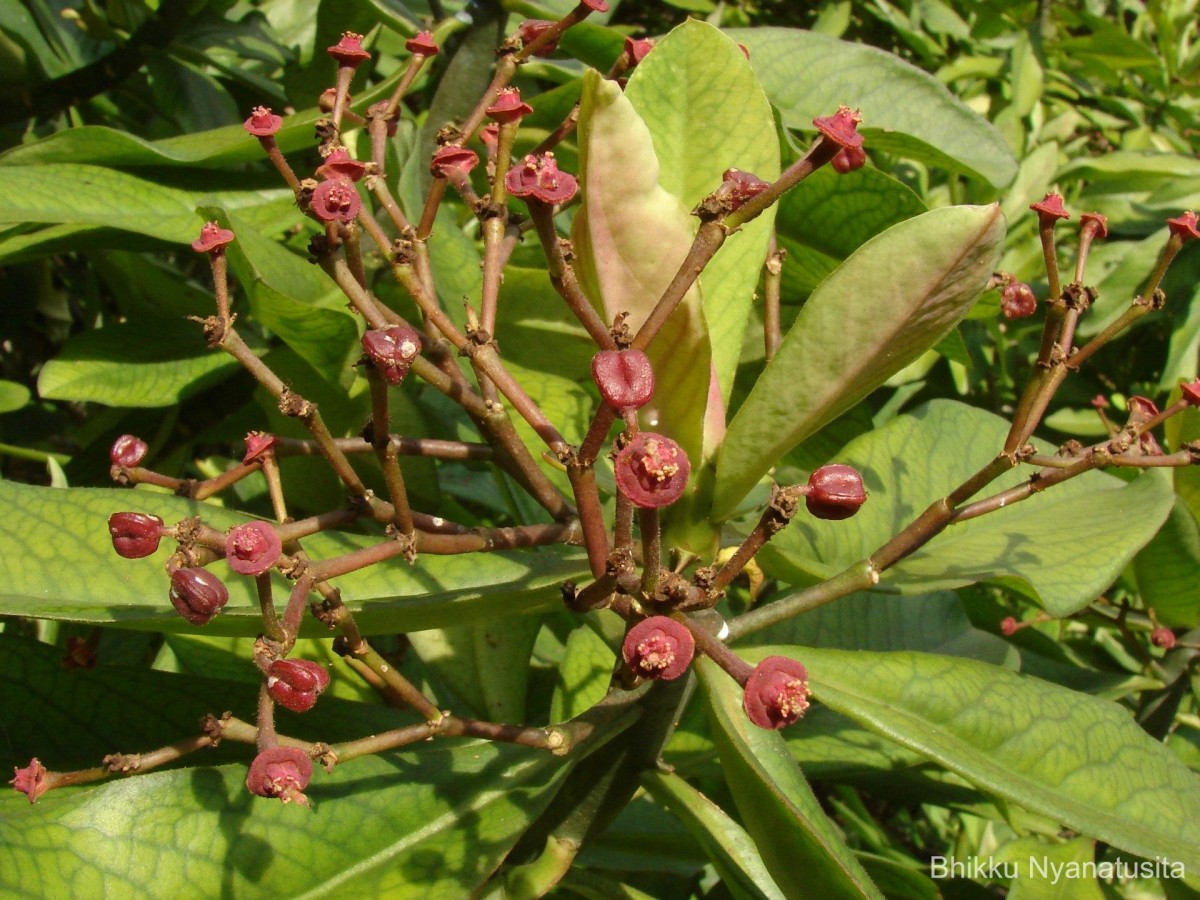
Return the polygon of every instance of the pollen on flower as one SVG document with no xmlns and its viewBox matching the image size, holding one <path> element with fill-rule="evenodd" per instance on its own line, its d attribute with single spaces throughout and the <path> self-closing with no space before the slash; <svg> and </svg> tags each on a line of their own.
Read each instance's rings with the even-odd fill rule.
<svg viewBox="0 0 1200 900">
<path fill-rule="evenodd" d="M 338 222 L 347 223 L 354 220 L 360 211 L 362 204 L 361 198 L 352 183 L 342 178 L 333 178 L 320 183 L 313 191 L 310 203 L 311 212 L 322 222 Z"/>
<path fill-rule="evenodd" d="M 270 137 L 279 131 L 282 125 L 282 117 L 273 113 L 270 108 L 263 106 L 257 106 L 252 109 L 251 114 L 243 123 L 244 129 L 252 135 L 259 137 Z"/>
<path fill-rule="evenodd" d="M 629 630 L 623 644 L 622 655 L 630 670 L 641 677 L 650 679 L 673 680 L 685 673 L 694 655 L 694 638 L 686 626 L 666 616 L 654 616 L 643 620 Z"/>
<path fill-rule="evenodd" d="M 658 508 L 674 503 L 683 494 L 690 472 L 690 463 L 684 450 L 673 440 L 652 432 L 641 432 L 615 457 L 614 470 L 618 486 L 635 505 L 644 508 Z"/>
</svg>

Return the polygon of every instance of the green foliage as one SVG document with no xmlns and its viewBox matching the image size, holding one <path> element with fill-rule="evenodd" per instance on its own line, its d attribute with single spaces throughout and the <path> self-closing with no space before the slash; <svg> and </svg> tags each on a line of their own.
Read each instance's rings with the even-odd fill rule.
<svg viewBox="0 0 1200 900">
<path fill-rule="evenodd" d="M 885 898 L 1190 896 L 1200 889 L 1200 736 L 1196 649 L 1200 644 L 1200 476 L 1194 467 L 1090 471 L 1039 491 L 1060 463 L 1137 452 L 1110 444 L 1138 394 L 1170 408 L 1200 354 L 1200 251 L 1186 245 L 1161 283 L 1168 302 L 1077 368 L 1035 416 L 1036 436 L 972 496 L 943 499 L 998 458 L 1028 382 L 1058 363 L 1042 351 L 1047 281 L 1032 203 L 1057 190 L 1074 216 L 1056 230 L 1063 283 L 1075 278 L 1078 213 L 1094 208 L 1109 219 L 1081 277 L 1098 294 L 1073 331 L 1077 348 L 1122 319 L 1163 251 L 1166 219 L 1200 203 L 1200 48 L 1193 0 L 1087 4 L 737 0 L 620 4 L 569 29 L 552 57 L 528 59 L 511 77 L 534 110 L 515 133 L 516 163 L 578 111 L 552 150 L 583 191 L 553 222 L 584 293 L 608 326 L 622 312 L 633 335 L 696 248 L 697 208 L 734 168 L 773 182 L 815 146 L 815 117 L 859 109 L 868 164 L 847 174 L 822 166 L 728 236 L 649 348 L 658 389 L 639 422 L 682 443 L 694 469 L 687 495 L 665 515 L 667 560 L 694 600 L 763 515 L 771 482 L 800 484 L 827 462 L 861 471 L 869 499 L 853 519 L 819 520 L 792 494 L 796 513 L 706 610 L 675 614 L 749 663 L 780 653 L 807 666 L 813 708 L 780 734 L 753 726 L 742 709 L 746 667 L 713 652 L 672 683 L 635 684 L 620 657 L 628 616 L 562 608 L 606 566 L 635 612 L 671 612 L 625 561 L 653 551 L 638 541 L 589 564 L 578 519 L 553 516 L 526 488 L 531 479 L 578 502 L 578 471 L 503 395 L 480 416 L 454 403 L 464 384 L 492 398 L 468 355 L 426 340 L 427 369 L 386 392 L 392 435 L 441 441 L 398 464 L 424 546 L 409 562 L 387 504 L 398 496 L 391 463 L 361 449 L 378 407 L 361 352 L 363 318 L 314 259 L 349 235 L 309 219 L 240 120 L 256 104 L 289 111 L 275 140 L 300 179 L 315 176 L 316 95 L 336 77 L 325 49 L 349 28 L 373 54 L 356 72 L 341 137 L 354 158 L 372 159 L 372 136 L 356 117 L 391 94 L 410 64 L 405 41 L 429 25 L 441 49 L 410 85 L 375 170 L 357 189 L 392 246 L 363 231 L 357 280 L 382 317 L 426 325 L 427 314 L 392 275 L 411 258 L 439 308 L 464 331 L 495 288 L 498 359 L 569 445 L 583 443 L 597 409 L 592 337 L 565 309 L 530 220 L 538 208 L 510 200 L 502 248 L 484 246 L 496 209 L 446 191 L 425 244 L 381 209 L 373 178 L 385 183 L 409 223 L 420 223 L 432 181 L 429 156 L 471 113 L 497 70 L 496 45 L 526 17 L 553 19 L 577 8 L 571 0 L 196 3 L 130 0 L 67 11 L 42 3 L 0 6 L 0 661 L 5 763 L 68 772 L 195 737 L 206 713 L 254 722 L 269 658 L 259 588 L 281 613 L 301 568 L 372 551 L 388 559 L 328 580 L 289 655 L 326 666 L 333 684 L 310 713 L 279 712 L 277 731 L 318 757 L 308 810 L 246 792 L 254 729 L 149 771 L 54 788 L 32 805 L 16 790 L 0 794 L 0 894 L 30 896 Z M 358 520 L 301 538 L 309 562 L 256 581 L 233 573 L 210 538 L 178 557 L 173 533 L 145 560 L 118 558 L 105 526 L 112 512 L 134 510 L 217 529 L 282 516 L 259 469 L 204 502 L 191 492 L 235 467 L 253 429 L 309 441 L 281 451 L 280 478 L 290 518 L 355 509 Z M 207 220 L 228 227 L 233 328 L 287 389 L 249 374 L 193 321 L 213 315 L 211 269 L 189 246 Z M 229 587 L 229 604 L 201 632 L 173 611 L 165 565 L 204 564 Z M 1084 876 L 1053 885 L 1026 865 L 1034 857 L 1061 865 L 1165 858 L 1188 870 L 1126 883 Z M 287 405 L 297 395 L 314 404 L 367 490 L 350 498 L 323 458 L 334 454 Z M 112 488 L 107 448 L 126 432 L 148 441 L 144 472 L 133 490 Z M 937 855 L 1019 863 L 1017 876 L 939 879 L 927 865 Z M 1028 281 L 1043 308 L 1030 320 L 1001 318 L 995 285 Z M 596 463 L 597 507 L 610 535 L 619 509 L 607 439 Z M 1168 455 L 1200 439 L 1200 413 L 1188 409 L 1154 430 Z M 629 34 L 658 40 L 641 64 L 606 78 Z M 1025 485 L 1036 489 L 959 522 L 949 510 Z M 779 346 L 762 297 L 779 289 Z M 372 649 L 336 623 L 339 599 Z M 428 709 L 396 701 L 396 682 L 424 696 Z M 492 189 L 482 164 L 469 176 L 480 197 Z"/>
</svg>

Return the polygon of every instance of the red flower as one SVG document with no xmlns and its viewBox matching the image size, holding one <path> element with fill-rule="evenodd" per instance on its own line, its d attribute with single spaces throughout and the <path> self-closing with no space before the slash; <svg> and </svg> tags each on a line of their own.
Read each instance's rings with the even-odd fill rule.
<svg viewBox="0 0 1200 900">
<path fill-rule="evenodd" d="M 641 432 L 618 453 L 614 461 L 615 478 L 618 486 L 634 505 L 643 508 L 660 508 L 675 502 L 683 494 L 690 472 L 690 463 L 684 450 L 673 440 L 652 432 Z"/>
<path fill-rule="evenodd" d="M 245 437 L 246 449 L 242 462 L 246 464 L 259 459 L 266 453 L 273 450 L 279 443 L 279 438 L 271 434 L 260 432 L 250 432 Z"/>
<path fill-rule="evenodd" d="M 448 178 L 451 172 L 460 172 L 465 175 L 478 165 L 479 158 L 472 150 L 453 145 L 448 145 L 438 149 L 433 156 L 430 168 L 432 176 L 440 178 Z"/>
<path fill-rule="evenodd" d="M 830 163 L 834 170 L 840 174 L 846 174 L 861 168 L 865 165 L 866 159 L 865 151 L 861 147 L 855 148 L 843 147 L 833 158 Z"/>
<path fill-rule="evenodd" d="M 712 196 L 721 206 L 730 211 L 736 210 L 766 189 L 770 184 L 751 173 L 731 167 L 723 173 L 722 183 Z"/>
<path fill-rule="evenodd" d="M 1014 616 L 1007 616 L 1000 622 L 1000 631 L 1006 636 L 1011 636 L 1017 632 L 1023 626 Z"/>
<path fill-rule="evenodd" d="M 508 88 L 500 91 L 492 105 L 486 109 L 486 114 L 496 122 L 503 124 L 519 121 L 523 117 L 533 112 L 532 107 L 522 101 L 519 90 L 515 88 Z"/>
<path fill-rule="evenodd" d="M 857 127 L 861 120 L 861 114 L 843 105 L 833 116 L 815 118 L 812 123 L 825 137 L 842 147 L 856 149 L 862 147 L 864 139 L 862 135 L 857 132 Z"/>
<path fill-rule="evenodd" d="M 609 4 L 604 0 L 580 0 L 581 5 L 583 5 L 596 12 L 603 13 L 607 12 L 609 9 Z"/>
<path fill-rule="evenodd" d="M 1044 225 L 1048 224 L 1053 225 L 1057 219 L 1070 219 L 1070 214 L 1064 209 L 1062 196 L 1055 192 L 1048 192 L 1042 201 L 1032 204 L 1030 208 L 1038 213 L 1040 222 Z"/>
<path fill-rule="evenodd" d="M 363 35 L 345 31 L 337 44 L 327 48 L 327 53 L 341 65 L 355 68 L 364 61 L 370 59 L 370 54 L 362 47 Z"/>
<path fill-rule="evenodd" d="M 593 357 L 592 366 L 593 377 L 605 402 L 618 411 L 640 408 L 650 401 L 655 389 L 654 373 L 650 360 L 644 352 L 634 349 L 601 351 Z"/>
<path fill-rule="evenodd" d="M 133 512 L 119 512 L 109 517 L 108 526 L 114 548 L 119 555 L 127 559 L 136 559 L 149 556 L 158 550 L 162 534 L 163 520 L 157 516 Z"/>
<path fill-rule="evenodd" d="M 810 476 L 806 498 L 806 506 L 811 514 L 821 519 L 832 520 L 846 519 L 854 515 L 866 500 L 862 477 L 853 467 L 841 464 L 830 464 L 815 470 Z"/>
<path fill-rule="evenodd" d="M 793 723 L 803 716 L 809 705 L 809 692 L 806 667 L 796 661 L 782 656 L 771 656 L 766 658 L 755 667 L 745 685 L 743 700 L 744 711 L 753 724 L 766 729 L 780 729 Z"/>
<path fill-rule="evenodd" d="M 557 24 L 553 21 L 537 19 L 530 19 L 522 22 L 518 27 L 517 34 L 524 47 L 532 43 L 547 31 Z M 558 40 L 556 37 L 539 49 L 533 56 L 545 58 L 552 56 L 558 45 Z"/>
<path fill-rule="evenodd" d="M 281 540 L 273 527 L 268 523 L 261 521 L 253 521 L 233 528 L 227 535 L 225 547 L 226 559 L 231 569 L 240 574 L 247 575 L 257 575 L 266 572 L 275 564 L 282 552 Z"/>
<path fill-rule="evenodd" d="M 1192 239 L 1200 239 L 1200 231 L 1197 214 L 1193 211 L 1188 211 L 1178 217 L 1166 220 L 1172 235 L 1180 237 L 1184 241 Z"/>
<path fill-rule="evenodd" d="M 567 202 L 574 196 L 578 188 L 578 183 L 574 177 L 558 169 L 557 163 L 552 153 L 547 152 L 539 155 L 528 155 L 521 164 L 511 168 L 505 178 L 505 186 L 510 194 L 527 200 L 531 198 L 550 204 Z"/>
<path fill-rule="evenodd" d="M 245 120 L 243 124 L 244 129 L 252 135 L 259 137 L 270 137 L 277 133 L 282 125 L 282 117 L 272 113 L 271 109 L 264 106 L 258 106 L 252 109 L 250 117 Z"/>
<path fill-rule="evenodd" d="M 362 178 L 366 168 L 366 164 L 351 157 L 346 149 L 340 148 L 334 150 L 326 156 L 322 165 L 316 169 L 316 174 L 321 178 L 331 180 L 341 178 L 356 182 Z"/>
<path fill-rule="evenodd" d="M 415 55 L 430 57 L 437 55 L 440 49 L 438 45 L 434 42 L 431 32 L 426 30 L 418 33 L 415 37 L 410 39 L 405 42 L 405 46 L 408 51 Z"/>
<path fill-rule="evenodd" d="M 686 626 L 666 616 L 654 616 L 643 620 L 629 630 L 623 643 L 623 658 L 632 671 L 643 678 L 651 679 L 672 680 L 685 674 L 694 655 L 694 638 Z"/>
<path fill-rule="evenodd" d="M 229 597 L 227 588 L 218 577 L 206 569 L 199 567 L 173 569 L 171 573 L 171 587 L 169 593 L 169 598 L 176 611 L 191 624 L 201 626 L 207 624 L 227 604 Z"/>
<path fill-rule="evenodd" d="M 1081 226 L 1081 231 L 1090 230 L 1097 236 L 1101 238 L 1106 238 L 1108 231 L 1106 218 L 1103 214 L 1090 212 L 1082 214 L 1080 218 Z"/>
<path fill-rule="evenodd" d="M 33 758 L 28 766 L 24 768 L 14 768 L 14 777 L 9 783 L 18 791 L 25 793 L 32 804 L 49 789 L 46 779 L 47 771 L 37 758 Z"/>
<path fill-rule="evenodd" d="M 305 752 L 297 748 L 276 746 L 262 751 L 255 758 L 250 767 L 246 781 L 247 788 L 255 795 L 271 798 L 279 798 L 285 803 L 294 801 L 305 806 L 309 803 L 303 791 L 310 784 L 312 773 L 312 761 Z"/>
<path fill-rule="evenodd" d="M 114 466 L 129 468 L 138 466 L 148 453 L 148 445 L 138 437 L 128 434 L 124 434 L 117 438 L 110 449 L 110 460 Z"/>
<path fill-rule="evenodd" d="M 366 354 L 385 380 L 390 384 L 399 384 L 406 376 L 413 362 L 420 353 L 422 345 L 418 332 L 408 325 L 397 325 L 384 329 L 367 330 L 362 336 L 361 343 Z"/>
<path fill-rule="evenodd" d="M 1003 287 L 1001 294 L 1001 311 L 1007 319 L 1024 318 L 1032 315 L 1036 312 L 1037 306 L 1036 297 L 1028 284 L 1021 282 L 1011 282 Z"/>
<path fill-rule="evenodd" d="M 350 182 L 342 178 L 335 178 L 321 182 L 313 191 L 310 203 L 310 208 L 315 216 L 322 222 L 338 222 L 347 223 L 353 221 L 361 209 L 362 201 L 357 191 Z"/>
<path fill-rule="evenodd" d="M 213 221 L 204 224 L 201 229 L 199 238 L 190 245 L 195 252 L 207 253 L 223 253 L 224 247 L 235 239 L 234 233 L 230 230 L 221 228 L 217 222 Z"/>
<path fill-rule="evenodd" d="M 1167 650 L 1172 649 L 1176 643 L 1176 636 L 1170 628 L 1163 626 L 1158 626 L 1151 633 L 1151 642 L 1158 647 Z"/>
<path fill-rule="evenodd" d="M 625 37 L 624 49 L 631 61 L 632 65 L 638 65 L 654 47 L 656 42 L 652 39 L 635 39 L 631 37 Z"/>
<path fill-rule="evenodd" d="M 307 660 L 281 659 L 272 663 L 267 672 L 267 688 L 270 695 L 277 703 L 294 712 L 305 712 L 314 706 L 318 696 L 328 687 L 330 679 L 328 671 L 318 663 Z"/>
</svg>

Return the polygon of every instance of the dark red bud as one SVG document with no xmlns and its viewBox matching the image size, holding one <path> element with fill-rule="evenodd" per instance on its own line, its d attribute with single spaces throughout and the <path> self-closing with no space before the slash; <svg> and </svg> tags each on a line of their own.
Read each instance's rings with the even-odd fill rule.
<svg viewBox="0 0 1200 900">
<path fill-rule="evenodd" d="M 1030 208 L 1038 213 L 1040 223 L 1052 225 L 1059 219 L 1069 219 L 1070 215 L 1064 208 L 1062 196 L 1055 192 L 1048 192 L 1042 201 L 1032 204 Z"/>
<path fill-rule="evenodd" d="M 867 499 L 861 475 L 851 466 L 831 463 L 816 470 L 810 475 L 806 504 L 808 511 L 818 518 L 829 520 L 841 520 L 853 516 Z"/>
<path fill-rule="evenodd" d="M 521 42 L 523 47 L 530 45 L 548 30 L 556 25 L 554 21 L 535 19 L 530 19 L 522 22 L 518 28 L 517 35 Z M 538 57 L 547 58 L 553 55 L 558 45 L 558 38 L 550 41 L 532 55 Z"/>
<path fill-rule="evenodd" d="M 202 226 L 199 238 L 191 243 L 191 248 L 197 252 L 208 253 L 222 253 L 225 246 L 232 242 L 236 237 L 231 230 L 221 228 L 216 221 L 206 223 Z"/>
<path fill-rule="evenodd" d="M 304 712 L 312 708 L 320 694 L 328 687 L 330 679 L 328 672 L 324 667 L 314 661 L 294 659 L 280 659 L 272 663 L 268 669 L 266 681 L 268 692 L 275 701 L 286 708 L 295 712 Z"/>
<path fill-rule="evenodd" d="M 690 472 L 690 463 L 684 450 L 675 441 L 656 433 L 642 431 L 617 454 L 614 463 L 615 478 L 618 486 L 634 505 L 643 508 L 660 508 L 675 502 L 683 495 Z"/>
<path fill-rule="evenodd" d="M 866 152 L 861 148 L 844 147 L 831 159 L 831 167 L 840 174 L 845 174 L 863 167 L 866 162 Z"/>
<path fill-rule="evenodd" d="M 420 32 L 414 37 L 405 42 L 405 46 L 408 51 L 415 55 L 430 57 L 437 55 L 440 49 L 438 45 L 434 42 L 431 32 L 426 30 Z"/>
<path fill-rule="evenodd" d="M 348 223 L 355 219 L 362 206 L 361 198 L 351 182 L 342 178 L 333 178 L 320 183 L 313 190 L 310 202 L 310 209 L 321 222 L 336 222 Z"/>
<path fill-rule="evenodd" d="M 131 468 L 138 466 L 144 459 L 148 452 L 148 445 L 142 440 L 134 435 L 124 434 L 115 440 L 110 450 L 110 459 L 113 465 L 118 467 Z"/>
<path fill-rule="evenodd" d="M 1126 428 L 1139 428 L 1147 423 L 1153 418 L 1159 415 L 1159 410 L 1156 404 L 1148 398 L 1141 396 L 1130 396 L 1127 401 L 1128 418 L 1126 424 Z M 1163 455 L 1163 451 L 1157 440 L 1149 430 L 1139 435 L 1138 448 L 1142 454 L 1154 456 Z"/>
<path fill-rule="evenodd" d="M 345 31 L 337 44 L 327 48 L 328 54 L 341 65 L 356 67 L 364 61 L 370 59 L 370 54 L 362 47 L 363 35 Z"/>
<path fill-rule="evenodd" d="M 376 329 L 365 331 L 360 341 L 367 356 L 375 367 L 389 384 L 399 384 L 406 376 L 412 364 L 419 354 L 422 346 L 419 334 L 412 327 L 405 325 L 397 325 L 384 329 Z"/>
<path fill-rule="evenodd" d="M 638 65 L 654 47 L 656 42 L 652 39 L 637 39 L 630 37 L 625 37 L 624 48 L 626 53 L 630 58 L 632 65 Z"/>
<path fill-rule="evenodd" d="M 133 559 L 147 557 L 157 551 L 162 534 L 163 520 L 157 516 L 133 512 L 122 512 L 111 515 L 107 523 L 115 551 L 124 558 Z"/>
<path fill-rule="evenodd" d="M 199 626 L 207 624 L 227 604 L 229 597 L 227 588 L 218 577 L 206 569 L 200 567 L 175 569 L 171 573 L 171 587 L 169 593 L 169 598 L 176 611 L 191 624 Z"/>
<path fill-rule="evenodd" d="M 787 657 L 771 656 L 762 660 L 755 668 L 749 677 L 744 688 L 743 709 L 752 723 L 766 729 L 780 729 L 792 724 L 803 716 L 809 706 L 809 689 L 807 679 L 807 671 L 803 665 Z"/>
<path fill-rule="evenodd" d="M 233 528 L 227 535 L 225 548 L 227 564 L 236 572 L 245 575 L 258 575 L 267 571 L 275 564 L 282 552 L 281 540 L 274 528 L 268 523 L 261 521 L 253 521 Z"/>
<path fill-rule="evenodd" d="M 281 799 L 285 803 L 293 801 L 305 806 L 309 803 L 303 792 L 310 783 L 312 774 L 312 761 L 305 752 L 297 748 L 275 746 L 262 751 L 254 759 L 247 774 L 246 784 L 250 792 L 258 796 Z"/>
<path fill-rule="evenodd" d="M 639 409 L 650 401 L 656 388 L 653 367 L 648 357 L 643 351 L 635 349 L 601 351 L 593 357 L 592 366 L 593 377 L 605 402 L 615 410 Z"/>
<path fill-rule="evenodd" d="M 1028 284 L 1021 282 L 1011 282 L 1003 287 L 1001 291 L 1001 310 L 1005 318 L 1012 319 L 1025 318 L 1034 314 L 1038 308 L 1035 294 Z"/>
<path fill-rule="evenodd" d="M 14 768 L 14 778 L 8 782 L 18 791 L 26 794 L 31 805 L 50 788 L 46 780 L 47 771 L 37 758 L 33 758 L 28 766 L 24 768 Z"/>
<path fill-rule="evenodd" d="M 623 658 L 631 670 L 640 677 L 651 679 L 672 680 L 685 674 L 694 655 L 694 639 L 688 627 L 666 616 L 654 616 L 643 620 L 629 630 L 623 644 Z"/>
<path fill-rule="evenodd" d="M 770 184 L 752 173 L 734 168 L 729 168 L 723 174 L 722 183 L 712 196 L 717 201 L 725 208 L 731 211 L 736 210 L 766 189 Z"/>
<path fill-rule="evenodd" d="M 1151 642 L 1156 646 L 1162 649 L 1168 650 L 1173 648 L 1176 643 L 1176 636 L 1172 630 L 1165 626 L 1158 626 L 1151 633 Z"/>
<path fill-rule="evenodd" d="M 277 133 L 282 125 L 282 117 L 272 113 L 271 109 L 263 106 L 258 106 L 253 109 L 249 118 L 244 121 L 243 126 L 248 133 L 257 137 L 270 137 Z"/>
<path fill-rule="evenodd" d="M 260 459 L 266 453 L 273 450 L 279 443 L 279 438 L 271 434 L 260 432 L 250 432 L 245 437 L 246 449 L 242 462 L 246 464 Z"/>
<path fill-rule="evenodd" d="M 1014 616 L 1007 616 L 1000 622 L 1000 631 L 1006 636 L 1011 636 L 1017 632 L 1023 626 Z"/>
</svg>

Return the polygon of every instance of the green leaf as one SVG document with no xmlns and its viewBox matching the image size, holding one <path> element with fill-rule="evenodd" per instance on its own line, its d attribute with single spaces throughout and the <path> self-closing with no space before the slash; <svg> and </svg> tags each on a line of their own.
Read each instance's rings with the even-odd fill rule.
<svg viewBox="0 0 1200 900">
<path fill-rule="evenodd" d="M 730 38 L 750 48 L 750 62 L 773 105 L 781 112 L 785 126 L 813 131 L 812 118 L 830 115 L 843 105 L 861 109 L 863 120 L 860 130 L 866 137 L 867 147 L 901 155 L 987 181 L 997 189 L 1006 186 L 1016 174 L 1016 162 L 998 130 L 951 93 L 933 77 L 885 51 L 860 44 L 845 42 L 820 34 L 785 28 L 728 29 Z"/>
<path fill-rule="evenodd" d="M 574 629 L 567 638 L 562 661 L 556 670 L 556 679 L 551 706 L 550 720 L 554 722 L 565 721 L 578 715 L 598 702 L 607 694 L 615 660 L 613 649 L 586 623 Z"/>
<path fill-rule="evenodd" d="M 474 714 L 489 721 L 520 722 L 525 719 L 525 700 L 530 668 L 530 655 L 542 620 L 540 616 L 515 616 L 509 615 L 489 622 L 409 633 L 408 638 L 424 663 L 472 707 Z"/>
<path fill-rule="evenodd" d="M 783 454 L 842 413 L 938 342 L 967 312 L 995 268 L 1005 228 L 997 206 L 939 208 L 894 226 L 863 245 L 812 294 L 770 363 L 731 423 L 718 462 L 713 514 L 718 519 L 728 516 L 751 488 Z"/>
<path fill-rule="evenodd" d="M 932 759 L 981 788 L 1086 835 L 1147 858 L 1163 856 L 1192 868 L 1200 865 L 1200 780 L 1163 746 L 1144 732 L 1122 706 L 971 660 L 907 652 L 881 653 L 792 647 L 755 651 L 754 656 L 780 653 L 801 659 L 808 669 L 813 693 L 824 705 Z"/>
<path fill-rule="evenodd" d="M 578 257 L 577 272 L 587 295 L 600 302 L 608 322 L 620 312 L 630 313 L 629 326 L 635 332 L 650 313 L 692 245 L 694 226 L 683 203 L 658 183 L 659 166 L 649 129 L 618 85 L 591 71 L 585 74 L 578 129 L 581 164 L 582 205 L 574 220 L 572 231 Z M 654 402 L 642 411 L 643 420 L 680 443 L 694 462 L 702 457 L 702 418 L 709 392 L 711 355 L 699 289 L 694 285 L 647 351 L 655 368 L 656 390 Z"/>
<path fill-rule="evenodd" d="M 0 378 L 0 414 L 6 413 L 21 409 L 28 403 L 31 397 L 31 393 L 27 387 L 19 383 Z"/>
<path fill-rule="evenodd" d="M 1154 537 L 1134 558 L 1134 568 L 1139 592 L 1146 607 L 1153 608 L 1161 621 L 1171 627 L 1193 627 L 1200 623 L 1200 594 L 1195 590 L 1200 577 L 1200 527 L 1188 506 L 1181 500 L 1177 500 L 1162 527 Z"/>
<path fill-rule="evenodd" d="M 1104 473 L 1090 471 L 1005 509 L 951 526 L 919 550 L 882 573 L 882 585 L 908 594 L 956 588 L 979 581 L 1003 584 L 1034 595 L 1053 616 L 1066 616 L 1084 607 L 1107 588 L 1166 518 L 1173 500 L 1169 476 L 1149 471 L 1130 484 Z M 860 469 L 867 487 L 869 500 L 854 518 L 838 522 L 815 520 L 802 514 L 767 545 L 760 557 L 763 565 L 793 580 L 825 578 L 866 557 L 906 526 L 931 503 L 947 494 L 992 459 L 1003 444 L 1009 425 L 997 416 L 953 401 L 935 401 L 851 442 L 835 459 Z M 991 484 L 981 498 L 1023 482 L 1032 472 L 1014 470 Z M 1053 453 L 1051 445 L 1035 440 L 1040 453 Z M 1086 540 L 1076 531 L 1086 522 Z"/>
<path fill-rule="evenodd" d="M 827 166 L 819 169 L 786 194 L 779 203 L 776 224 L 778 246 L 789 253 L 782 270 L 782 293 L 785 300 L 794 302 L 812 293 L 819 283 L 864 242 L 890 227 L 926 211 L 926 206 L 909 187 L 875 168 L 867 166 L 842 176 Z M 820 215 L 813 215 L 813 210 L 820 210 Z"/>
<path fill-rule="evenodd" d="M 161 568 L 171 549 L 166 540 L 151 559 L 131 561 L 119 558 L 112 549 L 105 524 L 113 512 L 135 510 L 159 515 L 169 524 L 195 514 L 220 530 L 250 518 L 210 504 L 200 504 L 154 492 L 95 489 L 55 490 L 0 481 L 0 500 L 10 512 L 0 524 L 0 613 L 170 631 L 194 630 L 175 614 L 167 599 L 168 582 Z M 421 557 L 412 565 L 398 558 L 336 580 L 344 599 L 365 634 L 394 633 L 465 624 L 511 614 L 531 614 L 561 607 L 560 582 L 582 577 L 588 567 L 577 550 L 546 548 L 534 551 Z M 211 634 L 253 636 L 261 631 L 261 619 L 251 578 L 232 575 L 222 561 L 212 567 L 230 589 L 230 605 L 204 629 Z M 325 559 L 388 539 L 384 537 L 326 532 L 303 539 L 302 544 L 314 559 Z M 328 633 L 314 621 L 305 620 L 305 635 Z M 276 598 L 287 597 L 287 582 L 275 580 Z"/>
<path fill-rule="evenodd" d="M 676 774 L 652 770 L 642 776 L 642 783 L 649 793 L 685 824 L 703 847 L 725 886 L 735 898 L 785 898 L 766 870 L 759 852 L 748 834 L 715 803 Z"/>
<path fill-rule="evenodd" d="M 632 73 L 625 94 L 648 127 L 660 165 L 658 183 L 690 209 L 718 187 L 727 168 L 739 168 L 770 182 L 778 176 L 780 167 L 778 139 L 770 105 L 738 45 L 713 27 L 693 19 L 674 29 Z M 774 213 L 773 207 L 729 238 L 700 276 L 704 315 L 709 331 L 714 365 L 723 398 L 728 401 L 755 290 L 766 254 Z M 719 127 L 730 118 L 730 110 L 737 110 L 737 128 Z"/>
<path fill-rule="evenodd" d="M 160 320 L 150 330 L 132 322 L 118 322 L 96 330 L 83 332 L 71 338 L 56 357 L 45 364 L 38 378 L 38 392 L 42 398 L 97 402 L 112 406 L 155 407 L 170 406 L 226 377 L 239 368 L 237 362 L 223 352 L 208 349 L 199 325 L 185 321 Z"/>
<path fill-rule="evenodd" d="M 1070 871 L 1087 873 L 1085 866 L 1096 862 L 1096 843 L 1086 838 L 1076 838 L 1060 843 L 1052 843 L 1034 836 L 1012 840 L 1001 847 L 990 857 L 1018 874 L 1011 881 L 1007 897 L 1016 900 L 1105 900 L 1108 896 L 1096 878 L 1085 874 L 1072 877 Z"/>
<path fill-rule="evenodd" d="M 789 753 L 780 734 L 753 726 L 741 709 L 741 688 L 711 661 L 702 658 L 696 666 L 704 690 L 725 777 L 749 834 L 771 876 L 785 896 L 834 898 L 851 897 L 881 897 L 826 814 Z"/>
</svg>

